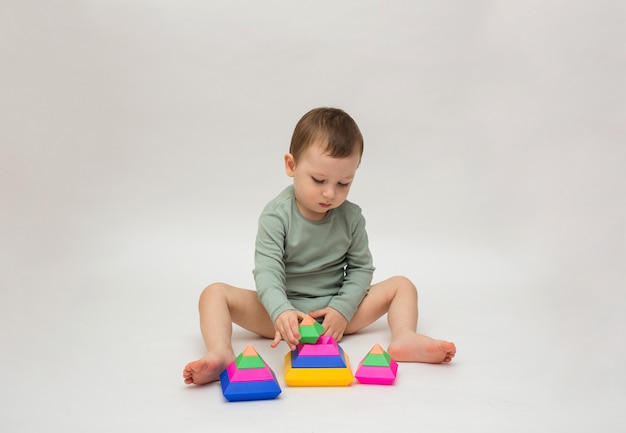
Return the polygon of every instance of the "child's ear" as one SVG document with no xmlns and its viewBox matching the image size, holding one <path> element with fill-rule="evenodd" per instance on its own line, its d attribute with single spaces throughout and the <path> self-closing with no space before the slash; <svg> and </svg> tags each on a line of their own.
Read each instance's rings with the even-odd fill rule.
<svg viewBox="0 0 626 433">
<path fill-rule="evenodd" d="M 293 177 L 295 174 L 295 160 L 292 154 L 288 153 L 284 156 L 286 174 L 290 177 Z"/>
</svg>

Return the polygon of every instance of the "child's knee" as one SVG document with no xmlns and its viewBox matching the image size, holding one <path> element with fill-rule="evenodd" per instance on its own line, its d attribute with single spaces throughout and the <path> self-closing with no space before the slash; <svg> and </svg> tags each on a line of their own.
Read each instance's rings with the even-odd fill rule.
<svg viewBox="0 0 626 433">
<path fill-rule="evenodd" d="M 417 289 L 416 287 L 410 279 L 404 276 L 394 276 L 396 277 L 392 277 L 393 283 L 394 281 L 394 286 L 398 288 L 400 290 L 405 290 L 415 292 L 417 295 Z"/>
<path fill-rule="evenodd" d="M 201 303 L 203 299 L 218 295 L 225 294 L 227 287 L 226 283 L 216 282 L 208 285 L 201 293 L 200 298 Z"/>
</svg>

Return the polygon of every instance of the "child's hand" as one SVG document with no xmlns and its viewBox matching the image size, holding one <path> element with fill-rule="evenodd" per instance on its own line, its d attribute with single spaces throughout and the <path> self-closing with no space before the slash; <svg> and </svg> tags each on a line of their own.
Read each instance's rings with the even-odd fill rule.
<svg viewBox="0 0 626 433">
<path fill-rule="evenodd" d="M 282 338 L 292 351 L 296 349 L 296 345 L 298 344 L 301 337 L 299 330 L 299 326 L 300 320 L 304 317 L 304 313 L 296 310 L 287 310 L 280 314 L 277 318 L 274 325 L 276 331 L 274 339 L 271 345 L 274 349 L 280 342 Z"/>
<path fill-rule="evenodd" d="M 348 322 L 343 315 L 336 310 L 330 307 L 325 308 L 308 313 L 312 318 L 324 317 L 322 324 L 324 331 L 323 335 L 330 336 L 336 341 L 339 342 L 342 338 Z"/>
</svg>

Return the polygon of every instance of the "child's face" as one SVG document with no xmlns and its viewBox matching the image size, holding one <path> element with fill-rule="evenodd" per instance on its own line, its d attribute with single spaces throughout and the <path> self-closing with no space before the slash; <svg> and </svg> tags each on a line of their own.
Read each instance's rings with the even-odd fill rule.
<svg viewBox="0 0 626 433">
<path fill-rule="evenodd" d="M 325 151 L 325 146 L 318 144 L 314 144 L 302 155 L 296 164 L 291 154 L 284 155 L 287 175 L 293 178 L 297 206 L 303 216 L 311 220 L 316 221 L 323 219 L 328 210 L 338 207 L 346 200 L 360 161 L 360 155 L 356 154 L 343 158 L 335 158 L 328 155 Z"/>
</svg>

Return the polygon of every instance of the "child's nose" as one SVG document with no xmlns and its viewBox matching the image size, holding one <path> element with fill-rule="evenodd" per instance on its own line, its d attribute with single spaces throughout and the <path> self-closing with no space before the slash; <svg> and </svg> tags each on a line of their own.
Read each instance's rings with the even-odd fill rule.
<svg viewBox="0 0 626 433">
<path fill-rule="evenodd" d="M 333 199 L 335 196 L 335 190 L 333 187 L 329 187 L 325 189 L 323 193 L 323 196 L 328 199 Z"/>
</svg>

